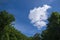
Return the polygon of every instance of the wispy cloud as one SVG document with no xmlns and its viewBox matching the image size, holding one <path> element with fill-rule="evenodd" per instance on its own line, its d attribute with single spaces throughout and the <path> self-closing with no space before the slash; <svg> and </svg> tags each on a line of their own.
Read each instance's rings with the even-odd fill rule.
<svg viewBox="0 0 60 40">
<path fill-rule="evenodd" d="M 47 23 L 44 21 L 46 21 L 48 17 L 47 16 L 47 9 L 51 8 L 51 6 L 47 5 L 43 5 L 43 7 L 33 8 L 35 9 L 30 10 L 29 16 L 29 20 L 30 19 L 32 24 L 38 28 L 39 30 L 43 27 L 46 26 Z"/>
</svg>

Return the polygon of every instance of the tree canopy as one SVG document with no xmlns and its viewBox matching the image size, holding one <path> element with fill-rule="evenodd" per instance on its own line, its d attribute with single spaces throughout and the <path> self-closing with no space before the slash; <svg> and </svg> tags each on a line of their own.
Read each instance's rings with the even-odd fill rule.
<svg viewBox="0 0 60 40">
<path fill-rule="evenodd" d="M 14 28 L 11 24 L 11 23 L 15 21 L 15 19 L 13 15 L 8 13 L 9 12 L 3 11 L 1 11 L 0 14 L 0 40 L 27 40 L 27 36 L 26 36 L 19 31 Z"/>
<path fill-rule="evenodd" d="M 41 35 L 40 33 L 36 33 L 34 36 L 30 37 L 27 36 L 22 33 L 16 29 L 15 30 L 14 26 L 10 25 L 13 24 L 11 23 L 15 21 L 15 17 L 11 14 L 4 10 L 5 11 L 1 11 L 0 14 L 0 40 L 60 40 L 60 14 L 57 12 L 52 12 L 51 16 L 48 18 L 48 22 L 46 30 L 42 31 Z"/>
<path fill-rule="evenodd" d="M 42 32 L 42 40 L 60 40 L 60 14 L 57 12 L 53 12 L 49 18 L 48 19 L 49 23 L 47 25 L 47 29 L 46 30 Z"/>
</svg>

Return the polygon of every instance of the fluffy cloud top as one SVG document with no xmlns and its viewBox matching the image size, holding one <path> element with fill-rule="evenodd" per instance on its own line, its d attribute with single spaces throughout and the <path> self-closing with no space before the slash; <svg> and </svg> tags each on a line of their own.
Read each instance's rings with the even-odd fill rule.
<svg viewBox="0 0 60 40">
<path fill-rule="evenodd" d="M 47 17 L 48 19 L 47 13 L 47 9 L 51 8 L 52 7 L 48 5 L 44 5 L 41 7 L 35 8 L 31 10 L 30 9 L 29 18 L 30 19 L 32 24 L 35 26 L 40 30 L 42 27 L 46 26 L 47 22 L 46 24 Z"/>
</svg>

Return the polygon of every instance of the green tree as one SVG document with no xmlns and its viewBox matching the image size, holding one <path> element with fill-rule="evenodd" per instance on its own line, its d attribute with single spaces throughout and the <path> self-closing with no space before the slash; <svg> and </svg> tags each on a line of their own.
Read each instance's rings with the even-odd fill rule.
<svg viewBox="0 0 60 40">
<path fill-rule="evenodd" d="M 0 14 L 0 40 L 27 40 L 29 38 L 23 34 L 19 31 L 14 28 L 15 27 L 11 25 L 13 21 L 14 23 L 15 19 L 13 15 L 8 13 L 9 12 L 3 11 L 1 11 Z"/>
<path fill-rule="evenodd" d="M 14 20 L 15 22 L 15 19 L 13 15 L 8 13 L 9 12 L 3 11 L 1 11 L 0 14 L 0 30 L 2 30 L 5 26 L 10 25 Z"/>
<path fill-rule="evenodd" d="M 53 12 L 49 18 L 48 19 L 49 23 L 47 24 L 47 28 L 44 32 L 43 30 L 41 37 L 42 35 L 42 40 L 60 40 L 60 14 L 57 12 Z"/>
<path fill-rule="evenodd" d="M 12 23 L 15 19 L 13 15 L 11 14 L 7 14 L 9 13 L 5 11 L 1 11 L 0 14 L 0 40 L 2 40 L 5 35 L 4 36 L 4 32 L 8 37 L 7 33 L 5 33 L 5 29 L 4 28 Z M 1 37 L 2 37 L 2 38 L 1 39 Z"/>
<path fill-rule="evenodd" d="M 33 40 L 33 37 L 28 37 L 28 40 Z"/>
<path fill-rule="evenodd" d="M 37 33 L 33 36 L 33 40 L 40 40 L 41 38 L 39 33 Z"/>
</svg>

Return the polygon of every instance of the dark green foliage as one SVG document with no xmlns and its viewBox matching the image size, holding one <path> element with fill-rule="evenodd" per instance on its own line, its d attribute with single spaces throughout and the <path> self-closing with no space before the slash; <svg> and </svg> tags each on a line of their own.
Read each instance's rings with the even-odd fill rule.
<svg viewBox="0 0 60 40">
<path fill-rule="evenodd" d="M 19 31 L 17 30 L 11 25 L 13 21 L 14 23 L 15 19 L 13 15 L 8 13 L 9 12 L 3 11 L 1 11 L 0 14 L 0 40 L 39 40 L 40 39 L 39 34 L 37 34 L 32 37 L 28 37 L 23 34 Z"/>
<path fill-rule="evenodd" d="M 4 26 L 11 24 L 14 20 L 15 22 L 15 19 L 13 15 L 11 14 L 7 14 L 9 13 L 5 11 L 1 11 L 0 14 L 0 27 L 6 27 Z"/>
<path fill-rule="evenodd" d="M 37 33 L 33 36 L 33 40 L 40 40 L 41 38 L 39 33 Z"/>
<path fill-rule="evenodd" d="M 33 40 L 33 37 L 29 37 L 28 40 Z"/>
<path fill-rule="evenodd" d="M 27 37 L 27 36 L 23 34 L 19 31 L 14 28 L 15 27 L 11 25 L 13 21 L 14 23 L 15 19 L 13 15 L 8 13 L 9 12 L 3 11 L 1 11 L 0 14 L 0 40 L 60 40 L 60 14 L 57 12 L 53 12 L 49 18 L 48 17 L 49 24 L 48 22 L 46 30 L 43 31 L 41 35 L 38 33 L 37 32 L 34 36 L 30 37 Z"/>
<path fill-rule="evenodd" d="M 1 11 L 0 14 L 0 40 L 3 40 L 3 38 L 7 39 L 5 38 L 7 34 L 5 32 L 5 27 L 11 24 L 11 23 L 14 19 L 14 17 L 10 14 L 9 14 L 5 11 Z M 9 16 L 10 15 L 12 16 Z M 8 22 L 8 20 L 9 20 L 9 21 Z M 1 39 L 1 37 L 2 37 L 2 38 Z"/>
<path fill-rule="evenodd" d="M 14 28 L 11 24 L 14 20 L 15 22 L 15 19 L 13 15 L 8 13 L 9 12 L 3 11 L 1 11 L 0 14 L 0 40 L 27 40 L 28 39 L 27 36 L 26 36 L 19 31 Z"/>
<path fill-rule="evenodd" d="M 41 36 L 40 33 L 37 33 L 33 36 L 28 38 L 28 40 L 41 40 Z"/>
<path fill-rule="evenodd" d="M 58 12 L 54 12 L 51 14 L 51 18 L 50 16 L 48 20 L 49 22 L 47 25 L 47 29 L 46 30 L 42 32 L 42 40 L 60 40 L 60 14 Z"/>
</svg>

